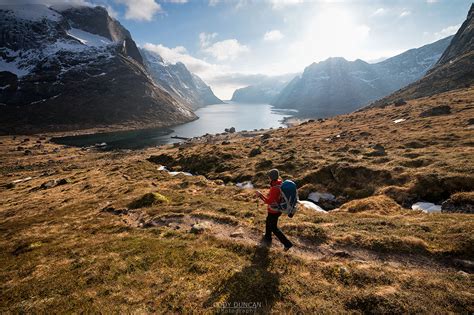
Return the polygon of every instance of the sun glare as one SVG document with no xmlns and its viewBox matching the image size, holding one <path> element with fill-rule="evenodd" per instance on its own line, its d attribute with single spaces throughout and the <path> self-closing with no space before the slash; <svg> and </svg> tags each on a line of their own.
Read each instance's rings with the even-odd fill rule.
<svg viewBox="0 0 474 315">
<path fill-rule="evenodd" d="M 361 58 L 362 46 L 368 37 L 370 29 L 367 25 L 357 23 L 354 14 L 348 10 L 336 7 L 328 7 L 330 8 L 320 9 L 314 12 L 314 18 L 308 22 L 307 31 L 303 33 L 302 39 L 292 46 L 292 52 L 298 56 L 298 60 L 303 60 L 306 64 L 323 60 L 332 57 L 344 57 L 347 59 Z"/>
</svg>

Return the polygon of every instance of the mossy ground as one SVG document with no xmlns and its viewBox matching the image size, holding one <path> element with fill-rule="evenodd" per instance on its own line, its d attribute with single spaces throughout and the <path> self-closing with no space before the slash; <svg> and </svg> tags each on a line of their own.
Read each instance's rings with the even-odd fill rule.
<svg viewBox="0 0 474 315">
<path fill-rule="evenodd" d="M 233 139 L 230 144 L 197 144 L 186 149 L 158 148 L 129 152 L 98 152 L 57 146 L 38 136 L 0 137 L 1 184 L 0 227 L 0 312 L 85 312 L 188 312 L 213 312 L 222 310 L 223 303 L 246 302 L 255 303 L 257 312 L 382 313 L 474 313 L 473 270 L 454 264 L 455 259 L 474 260 L 474 216 L 465 214 L 425 214 L 402 208 L 404 202 L 421 197 L 437 201 L 469 188 L 472 177 L 473 130 L 467 128 L 466 121 L 473 116 L 472 89 L 409 102 L 405 107 L 377 109 L 272 132 L 268 144 L 256 139 Z M 303 209 L 292 219 L 281 217 L 282 231 L 305 248 L 284 253 L 276 240 L 270 249 L 258 247 L 252 239 L 230 237 L 210 228 L 201 234 L 192 234 L 188 224 L 139 227 L 129 222 L 191 217 L 214 222 L 231 230 L 243 228 L 246 234 L 263 232 L 265 213 L 264 205 L 257 206 L 253 191 L 223 185 L 217 179 L 233 182 L 248 178 L 260 186 L 265 185 L 264 172 L 268 167 L 281 167 L 284 176 L 290 176 L 309 189 L 324 189 L 350 202 L 325 215 Z M 204 176 L 171 176 L 146 159 L 151 155 L 167 154 L 178 159 L 199 155 L 214 154 L 220 158 L 213 162 L 223 166 L 220 173 L 214 165 L 205 165 Z M 125 209 L 148 193 L 158 193 L 167 202 L 150 202 L 126 215 L 101 211 L 107 207 Z M 418 119 L 422 108 L 441 104 L 453 105 L 452 115 Z M 387 156 L 364 156 L 376 142 L 385 146 Z M 67 184 L 45 189 L 38 189 L 46 180 L 69 179 Z M 248 158 L 248 154 L 258 144 L 263 153 Z M 409 124 L 394 124 L 392 120 L 407 116 Z M 25 155 L 17 146 L 31 148 L 32 155 Z M 12 181 L 30 176 L 30 180 L 7 186 Z M 422 160 L 421 166 L 411 167 L 410 160 Z M 177 164 L 174 168 L 188 170 L 187 164 Z"/>
</svg>

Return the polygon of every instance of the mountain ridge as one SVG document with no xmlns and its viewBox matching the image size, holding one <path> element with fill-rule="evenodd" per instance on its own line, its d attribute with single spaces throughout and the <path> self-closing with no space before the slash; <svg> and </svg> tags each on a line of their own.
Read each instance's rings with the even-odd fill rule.
<svg viewBox="0 0 474 315">
<path fill-rule="evenodd" d="M 385 60 L 378 63 L 370 64 L 362 60 L 348 61 L 341 57 L 332 57 L 317 63 L 313 63 L 306 68 L 300 78 L 292 81 L 290 86 L 284 88 L 272 103 L 275 107 L 286 108 L 294 108 L 299 110 L 299 115 L 305 117 L 326 117 L 353 111 L 372 101 L 376 100 L 421 77 L 438 59 L 451 40 L 451 36 L 415 49 L 411 49 L 403 53 Z"/>
<path fill-rule="evenodd" d="M 0 67 L 6 71 L 0 72 L 0 85 L 2 89 L 0 95 L 0 133 L 29 133 L 33 132 L 84 129 L 105 126 L 121 125 L 127 128 L 162 127 L 186 122 L 197 118 L 188 106 L 180 103 L 154 82 L 144 67 L 142 58 L 135 43 L 126 29 L 117 21 L 109 16 L 105 8 L 82 6 L 56 10 L 43 5 L 10 5 L 0 7 L 1 25 L 5 35 L 0 38 Z M 93 28 L 96 24 L 101 26 Z"/>
<path fill-rule="evenodd" d="M 143 57 L 145 65 L 155 82 L 174 97 L 194 110 L 206 105 L 225 103 L 217 97 L 216 97 L 211 88 L 197 75 L 189 71 L 183 63 L 179 62 L 172 64 L 167 63 L 159 54 L 143 48 L 140 51 Z"/>
</svg>

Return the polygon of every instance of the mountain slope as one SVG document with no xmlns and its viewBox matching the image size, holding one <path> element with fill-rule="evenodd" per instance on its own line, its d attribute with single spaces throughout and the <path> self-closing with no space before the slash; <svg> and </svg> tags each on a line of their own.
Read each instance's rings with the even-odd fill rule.
<svg viewBox="0 0 474 315">
<path fill-rule="evenodd" d="M 179 103 L 166 92 L 157 86 L 144 68 L 142 58 L 129 32 L 117 21 L 111 18 L 103 7 L 78 7 L 52 8 L 41 5 L 0 6 L 0 27 L 5 35 L 0 38 L 0 85 L 2 87 L 0 97 L 0 132 L 5 133 L 79 129 L 103 126 L 121 125 L 126 128 L 166 126 L 185 122 L 196 118 L 189 108 Z"/>
<path fill-rule="evenodd" d="M 231 100 L 236 102 L 251 103 L 270 103 L 281 91 L 287 84 L 291 80 L 295 77 L 295 74 L 285 74 L 287 75 L 274 76 L 265 78 L 257 84 L 248 86 L 243 88 L 237 89 L 234 92 Z"/>
<path fill-rule="evenodd" d="M 318 63 L 314 63 L 306 68 L 301 77 L 290 83 L 275 99 L 271 104 L 283 108 L 298 108 L 300 116 L 319 117 L 325 117 L 349 112 L 358 109 L 363 105 L 386 95 L 418 79 L 425 74 L 428 69 L 434 65 L 444 50 L 449 44 L 451 36 L 433 43 L 416 49 L 410 50 L 381 62 L 374 64 L 369 64 L 361 60 L 348 61 L 343 58 L 331 58 Z"/>
<path fill-rule="evenodd" d="M 405 87 L 389 96 L 377 101 L 370 105 L 370 107 L 379 106 L 384 106 L 400 98 L 407 99 L 412 99 L 431 95 L 455 89 L 467 87 L 474 83 L 474 4 L 472 4 L 466 19 L 436 64 L 427 73 L 423 78 Z"/>
<path fill-rule="evenodd" d="M 179 62 L 175 64 L 169 64 L 158 54 L 145 49 L 140 49 L 146 66 L 153 79 L 162 87 L 174 97 L 178 99 L 183 103 L 195 109 L 206 105 L 224 103 L 220 99 L 216 97 L 209 86 L 196 75 L 190 72 L 183 63 Z"/>
</svg>

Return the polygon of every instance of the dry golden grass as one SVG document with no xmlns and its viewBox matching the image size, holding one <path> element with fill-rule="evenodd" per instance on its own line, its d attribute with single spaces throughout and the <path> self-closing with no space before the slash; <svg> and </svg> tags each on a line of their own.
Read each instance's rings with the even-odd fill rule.
<svg viewBox="0 0 474 315">
<path fill-rule="evenodd" d="M 465 214 L 425 214 L 401 208 L 418 199 L 439 201 L 449 198 L 465 200 L 472 192 L 473 136 L 465 121 L 473 117 L 472 88 L 414 101 L 403 107 L 375 109 L 273 132 L 268 140 L 235 138 L 228 144 L 197 144 L 184 149 L 167 147 L 128 152 L 99 152 L 57 146 L 38 136 L 0 138 L 0 250 L 0 312 L 85 312 L 138 312 L 142 313 L 217 312 L 224 303 L 255 302 L 257 312 L 382 313 L 474 313 L 474 297 L 472 269 L 466 261 L 474 260 L 474 216 Z M 322 215 L 303 208 L 293 219 L 281 217 L 281 227 L 297 246 L 285 254 L 275 240 L 271 249 L 256 246 L 264 226 L 265 208 L 255 203 L 253 191 L 240 190 L 230 183 L 248 179 L 262 187 L 265 183 L 264 172 L 271 167 L 279 167 L 284 175 L 296 179 L 305 194 L 317 190 L 333 192 L 343 204 L 339 210 Z M 146 158 L 163 154 L 175 158 L 170 167 L 199 173 L 206 176 L 171 176 Z M 424 118 L 417 117 L 424 108 L 448 103 L 452 108 L 452 115 Z M 129 210 L 129 205 L 150 193 L 157 193 L 151 201 Z M 46 188 L 40 185 L 55 179 L 67 179 L 62 185 Z M 372 146 L 378 143 L 385 147 L 386 156 L 374 155 Z M 197 223 L 206 226 L 202 234 L 190 233 L 191 225 Z M 248 158 L 250 150 L 258 146 L 262 148 L 261 154 Z M 27 177 L 32 179 L 11 185 L 12 181 Z M 231 233 L 239 229 L 244 235 L 232 237 Z M 406 117 L 406 122 L 394 124 L 393 120 Z M 24 149 L 32 150 L 32 155 L 24 155 Z"/>
</svg>

